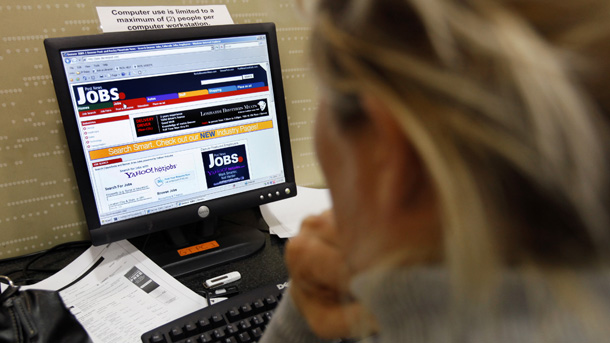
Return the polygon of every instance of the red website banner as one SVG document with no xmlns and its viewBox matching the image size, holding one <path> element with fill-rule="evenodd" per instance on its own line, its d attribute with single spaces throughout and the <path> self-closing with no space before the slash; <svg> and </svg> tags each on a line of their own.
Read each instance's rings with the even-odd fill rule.
<svg viewBox="0 0 610 343">
<path fill-rule="evenodd" d="M 112 159 L 104 161 L 98 162 L 93 163 L 92 165 L 93 167 L 97 167 L 107 165 L 124 162 L 122 158 L 115 158 L 117 159 Z"/>
</svg>

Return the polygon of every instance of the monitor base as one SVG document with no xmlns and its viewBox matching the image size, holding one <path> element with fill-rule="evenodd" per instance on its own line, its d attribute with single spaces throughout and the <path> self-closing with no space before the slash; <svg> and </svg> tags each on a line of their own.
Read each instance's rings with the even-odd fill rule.
<svg viewBox="0 0 610 343">
<path fill-rule="evenodd" d="M 177 277 L 216 266 L 249 256 L 263 248 L 266 241 L 266 236 L 258 227 L 262 218 L 250 215 L 257 213 L 251 213 L 245 217 L 250 217 L 247 223 L 236 223 L 233 219 L 212 217 L 198 223 L 182 226 L 140 237 L 130 239 L 128 240 L 148 257 L 171 275 Z"/>
</svg>

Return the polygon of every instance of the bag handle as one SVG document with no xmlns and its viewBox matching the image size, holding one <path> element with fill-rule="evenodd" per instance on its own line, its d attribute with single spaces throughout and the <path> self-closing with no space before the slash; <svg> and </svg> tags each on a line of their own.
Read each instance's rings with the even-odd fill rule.
<svg viewBox="0 0 610 343">
<path fill-rule="evenodd" d="M 14 283 L 13 282 L 9 277 L 4 275 L 0 275 L 0 279 L 5 280 L 6 282 L 9 286 L 10 287 L 15 287 Z"/>
<path fill-rule="evenodd" d="M 4 281 L 4 283 L 8 284 L 9 288 L 5 290 L 1 295 L 0 293 L 0 303 L 2 303 L 13 295 L 19 290 L 20 286 L 14 284 L 14 283 L 9 277 L 4 275 L 0 275 L 0 281 Z"/>
</svg>

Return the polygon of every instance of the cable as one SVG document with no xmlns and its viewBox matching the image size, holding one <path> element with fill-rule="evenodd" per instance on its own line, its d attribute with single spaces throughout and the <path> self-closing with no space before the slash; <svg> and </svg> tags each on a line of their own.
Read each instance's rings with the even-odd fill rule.
<svg viewBox="0 0 610 343">
<path fill-rule="evenodd" d="M 33 273 L 52 274 L 58 271 L 58 269 L 42 268 L 32 268 L 32 265 L 36 262 L 54 253 L 64 250 L 91 246 L 91 241 L 76 241 L 59 244 L 47 250 L 31 254 L 26 256 L 22 256 L 0 260 L 1 263 L 11 262 L 20 259 L 31 258 L 31 260 L 26 263 L 23 268 L 9 271 L 4 274 L 8 276 L 12 274 L 21 273 L 20 278 L 13 278 L 13 280 L 19 280 L 19 284 L 30 284 L 41 280 L 32 277 L 27 273 Z"/>
<path fill-rule="evenodd" d="M 75 248 L 87 246 L 87 247 L 91 245 L 91 241 L 75 241 L 73 242 L 69 242 L 60 244 L 55 246 L 51 248 L 39 255 L 35 257 L 26 264 L 23 269 L 25 275 L 32 264 L 44 257 L 55 251 L 59 251 L 63 249 Z M 30 270 L 33 271 L 35 270 Z"/>
</svg>

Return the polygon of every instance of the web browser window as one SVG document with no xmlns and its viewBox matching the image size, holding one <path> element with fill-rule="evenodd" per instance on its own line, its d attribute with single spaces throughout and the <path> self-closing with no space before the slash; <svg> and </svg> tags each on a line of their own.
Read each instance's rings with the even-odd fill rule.
<svg viewBox="0 0 610 343">
<path fill-rule="evenodd" d="M 285 181 L 280 148 L 275 106 L 266 35 L 247 36 L 82 50 L 61 52 L 73 103 L 101 225 L 264 187 Z"/>
</svg>

